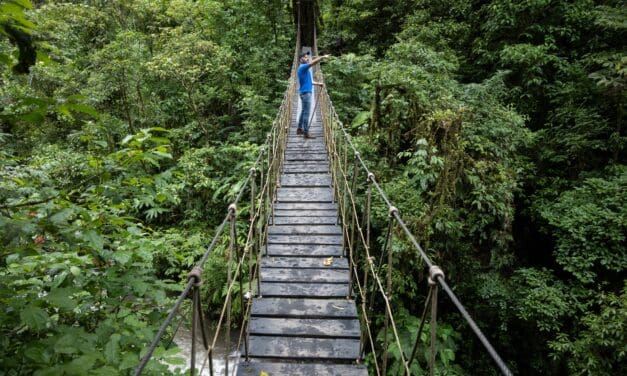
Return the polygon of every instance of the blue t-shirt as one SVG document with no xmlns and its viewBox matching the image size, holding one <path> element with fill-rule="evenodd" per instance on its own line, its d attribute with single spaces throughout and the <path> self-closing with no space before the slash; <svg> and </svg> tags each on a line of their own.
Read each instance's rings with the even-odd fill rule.
<svg viewBox="0 0 627 376">
<path fill-rule="evenodd" d="M 299 80 L 300 87 L 299 92 L 302 93 L 311 93 L 313 84 L 312 83 L 312 79 L 311 75 L 309 71 L 310 65 L 303 63 L 305 64 L 301 64 L 298 68 L 297 73 Z"/>
</svg>

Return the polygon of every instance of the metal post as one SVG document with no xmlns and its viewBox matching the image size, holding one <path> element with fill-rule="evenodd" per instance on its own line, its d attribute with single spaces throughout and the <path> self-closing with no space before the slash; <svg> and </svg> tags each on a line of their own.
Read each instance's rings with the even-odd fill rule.
<svg viewBox="0 0 627 376">
<path fill-rule="evenodd" d="M 237 242 L 236 235 L 236 211 L 237 209 L 235 204 L 231 204 L 228 208 L 230 225 L 229 253 L 227 269 L 227 286 L 230 286 L 232 281 L 232 270 L 233 256 L 236 251 L 236 246 Z M 227 294 L 226 323 L 226 327 L 225 331 L 226 335 L 225 370 L 225 375 L 228 375 L 228 365 L 230 348 L 231 326 L 231 299 L 230 294 Z"/>
<path fill-rule="evenodd" d="M 349 266 L 349 294 L 346 298 L 350 298 L 350 294 L 352 290 L 353 276 L 353 265 L 354 259 L 356 253 L 358 254 L 357 250 L 357 246 L 355 244 L 355 233 L 356 221 L 357 217 L 356 208 L 353 208 L 351 204 L 351 211 L 352 215 L 350 231 L 349 256 L 348 264 Z M 351 191 L 353 197 L 355 197 L 356 184 L 358 173 L 358 161 L 359 153 L 356 153 L 355 156 L 353 171 L 353 175 Z"/>
<path fill-rule="evenodd" d="M 388 300 L 391 295 L 392 289 L 392 264 L 393 260 L 392 256 L 393 230 L 394 213 L 399 211 L 394 207 L 390 207 L 389 212 L 389 228 L 387 246 L 387 256 L 388 254 L 387 262 L 388 266 L 387 271 L 387 275 L 386 296 Z M 386 375 L 387 370 L 388 346 L 388 331 L 390 316 L 389 311 L 386 305 L 386 310 L 384 330 L 384 338 L 383 365 L 382 367 L 383 371 L 383 375 Z"/>
<path fill-rule="evenodd" d="M 420 340 L 422 331 L 424 326 L 429 305 L 433 291 L 433 286 L 429 283 L 429 289 L 427 297 L 425 303 L 419 327 L 413 349 L 412 350 L 411 355 L 407 362 L 407 368 L 411 368 L 411 364 L 416 354 Z"/>
<path fill-rule="evenodd" d="M 193 376 L 195 372 L 196 348 L 196 335 L 198 327 L 199 313 L 201 312 L 200 301 L 200 287 L 202 283 L 202 270 L 198 267 L 194 267 L 188 275 L 188 281 L 193 281 L 192 288 L 192 343 L 191 350 L 190 373 Z M 207 341 L 203 329 L 203 340 L 206 348 L 207 344 Z"/>
<path fill-rule="evenodd" d="M 196 349 L 196 335 L 198 318 L 197 315 L 197 309 L 196 309 L 198 289 L 197 287 L 193 287 L 192 294 L 192 339 L 191 350 L 190 371 L 190 375 L 194 376 L 195 371 Z"/>
<path fill-rule="evenodd" d="M 213 359 L 213 348 L 210 348 L 208 352 L 209 360 L 209 364 L 210 376 L 214 376 Z"/>
<path fill-rule="evenodd" d="M 435 376 L 435 370 L 437 331 L 437 301 L 438 289 L 437 278 L 442 278 L 444 281 L 444 272 L 436 265 L 432 265 L 429 269 L 429 276 L 428 281 L 433 290 L 433 293 L 431 297 L 431 318 L 430 329 L 431 339 L 430 344 L 431 348 L 429 368 L 430 366 L 430 376 Z"/>
</svg>

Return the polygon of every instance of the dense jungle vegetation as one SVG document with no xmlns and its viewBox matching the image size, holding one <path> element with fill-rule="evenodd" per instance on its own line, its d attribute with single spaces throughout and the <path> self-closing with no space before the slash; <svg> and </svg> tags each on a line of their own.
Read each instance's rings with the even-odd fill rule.
<svg viewBox="0 0 627 376">
<path fill-rule="evenodd" d="M 326 83 L 336 108 L 361 151 L 405 219 L 512 370 L 518 375 L 627 375 L 627 244 L 627 177 L 624 118 L 627 95 L 627 11 L 622 1 L 564 0 L 352 0 L 316 0 L 319 50 L 335 56 L 323 65 Z M 0 375 L 129 374 L 162 321 L 187 272 L 202 253 L 271 126 L 287 82 L 295 41 L 292 3 L 279 0 L 94 0 L 56 1 L 0 0 Z M 457 312 L 443 296 L 440 300 L 438 375 L 494 375 L 498 372 Z M 404 339 L 415 333 L 426 292 L 426 275 L 412 247 L 396 242 L 394 301 Z M 213 311 L 220 308 L 226 275 L 224 249 L 218 249 L 205 270 L 205 298 Z M 384 231 L 386 211 L 380 206 L 373 226 Z M 173 351 L 159 351 L 157 358 L 173 357 Z M 422 362 L 415 374 L 428 374 Z M 154 361 L 152 372 L 163 372 Z"/>
</svg>

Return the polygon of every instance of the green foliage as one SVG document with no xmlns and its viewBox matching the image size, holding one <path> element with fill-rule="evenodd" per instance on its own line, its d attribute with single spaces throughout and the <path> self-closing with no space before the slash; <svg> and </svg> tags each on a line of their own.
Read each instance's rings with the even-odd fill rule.
<svg viewBox="0 0 627 376">
<path fill-rule="evenodd" d="M 33 8 L 27 0 L 0 1 L 0 212 L 0 368 L 10 374 L 129 374 L 164 318 L 190 267 L 196 264 L 212 235 L 211 230 L 225 216 L 227 203 L 232 200 L 259 149 L 255 142 L 264 140 L 281 97 L 293 50 L 290 14 L 275 3 L 192 1 L 157 2 L 144 0 L 93 2 L 37 2 Z M 215 314 L 223 304 L 226 276 L 224 246 L 219 247 L 206 266 L 208 312 Z M 146 371 L 150 374 L 168 373 L 162 361 L 175 365 L 177 349 L 158 348 Z M 10 68 L 20 65 L 33 46 L 37 49 L 37 64 L 31 66 L 28 77 L 14 75 Z M 19 28 L 31 43 L 16 44 L 9 28 Z M 233 312 L 242 312 L 235 299 Z"/>
<path fill-rule="evenodd" d="M 620 274 L 627 270 L 627 251 L 625 247 L 625 236 L 627 228 L 627 198 L 625 194 L 627 183 L 627 169 L 621 165 L 612 169 L 608 178 L 589 178 L 583 181 L 581 185 L 561 194 L 557 201 L 541 205 L 541 214 L 551 227 L 551 232 L 556 239 L 555 259 L 563 268 L 571 273 L 580 281 L 587 284 L 597 281 L 602 275 L 604 280 L 615 280 L 620 284 Z"/>
<path fill-rule="evenodd" d="M 462 375 L 463 371 L 455 362 L 455 352 L 457 348 L 456 342 L 460 340 L 459 334 L 448 324 L 440 322 L 437 324 L 435 349 L 436 353 L 436 360 L 435 367 L 437 375 Z M 409 359 L 417 338 L 420 325 L 420 318 L 411 315 L 406 311 L 402 310 L 395 315 L 395 321 L 405 361 Z M 412 375 L 429 375 L 429 363 L 431 356 L 431 346 L 430 321 L 427 321 L 423 327 L 415 357 L 411 365 L 410 370 Z M 404 369 L 397 341 L 390 326 L 388 330 L 389 358 L 388 374 L 395 375 L 404 375 Z M 383 346 L 385 332 L 381 329 L 377 336 L 377 341 Z"/>
<path fill-rule="evenodd" d="M 596 302 L 600 307 L 599 313 L 587 313 L 581 320 L 582 327 L 572 337 L 565 333 L 560 333 L 555 340 L 548 345 L 553 351 L 553 357 L 557 359 L 561 358 L 565 360 L 569 373 L 584 375 L 608 375 L 623 374 L 627 369 L 625 360 L 627 352 L 625 345 L 625 338 L 627 318 L 627 289 L 624 288 L 620 295 L 611 294 L 600 294 Z"/>
<path fill-rule="evenodd" d="M 608 304 L 595 302 L 595 295 L 618 297 L 624 284 L 625 258 L 624 170 L 625 152 L 625 37 L 624 6 L 618 1 L 525 1 L 493 0 L 485 2 L 450 1 L 415 1 L 394 35 L 385 27 L 369 27 L 369 20 L 384 15 L 389 9 L 376 12 L 368 2 L 332 3 L 326 8 L 324 48 L 345 53 L 325 66 L 325 77 L 338 112 L 347 119 L 360 151 L 427 252 L 442 266 L 470 311 L 478 314 L 481 328 L 486 326 L 513 369 L 521 374 L 595 374 L 602 364 L 620 374 L 620 358 L 601 355 L 601 351 L 622 355 L 624 349 L 612 338 L 602 350 L 590 349 L 598 344 L 592 336 L 580 337 L 580 330 Z M 414 289 L 402 277 L 420 282 L 423 274 L 403 239 L 396 248 L 395 302 L 417 314 Z M 460 349 L 459 364 L 480 374 L 489 374 L 490 360 L 477 356 L 476 343 L 468 342 Z M 374 233 L 384 233 L 387 212 L 375 202 Z M 387 34 L 384 43 L 379 43 L 382 32 Z M 607 328 L 622 329 L 608 322 Z M 446 319 L 458 323 L 453 314 Z M 551 359 L 548 343 L 555 351 Z M 593 353 L 584 358 L 585 348 Z"/>
</svg>

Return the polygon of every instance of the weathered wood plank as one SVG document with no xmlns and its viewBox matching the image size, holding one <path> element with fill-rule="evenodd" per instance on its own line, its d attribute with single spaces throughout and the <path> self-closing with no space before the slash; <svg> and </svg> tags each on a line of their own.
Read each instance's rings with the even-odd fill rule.
<svg viewBox="0 0 627 376">
<path fill-rule="evenodd" d="M 251 310 L 251 316 L 278 317 L 320 318 L 356 318 L 358 314 L 354 300 L 338 299 L 321 299 L 299 298 L 273 298 L 265 297 L 253 299 Z"/>
<path fill-rule="evenodd" d="M 294 151 L 294 153 L 290 150 L 285 152 L 285 161 L 328 161 L 326 152 L 310 152 Z"/>
<path fill-rule="evenodd" d="M 301 137 L 296 138 L 292 138 L 287 140 L 287 149 L 291 150 L 301 148 L 311 147 L 320 148 L 326 148 L 325 142 L 323 137 L 319 137 L 314 139 L 304 139 Z"/>
<path fill-rule="evenodd" d="M 340 364 L 322 363 L 318 364 L 306 363 L 288 363 L 272 362 L 253 361 L 249 362 L 241 362 L 238 367 L 237 372 L 237 376 L 259 376 L 263 371 L 269 376 L 303 375 L 312 376 L 368 376 L 368 371 L 366 366 L 362 364 Z"/>
<path fill-rule="evenodd" d="M 304 244 L 267 244 L 268 256 L 284 257 L 288 257 L 292 256 L 297 257 L 301 256 L 314 257 L 339 257 L 343 255 L 342 245 L 326 245 Z"/>
<path fill-rule="evenodd" d="M 354 360 L 359 358 L 359 339 L 337 339 L 315 338 L 299 338 L 267 336 L 250 336 L 249 347 L 250 355 L 256 357 L 279 358 L 320 359 L 327 359 Z"/>
<path fill-rule="evenodd" d="M 287 174 L 296 173 L 329 173 L 329 168 L 327 164 L 317 164 L 313 165 L 283 165 L 283 173 Z"/>
<path fill-rule="evenodd" d="M 261 295 L 267 297 L 281 297 L 304 298 L 327 298 L 332 297 L 339 298 L 348 296 L 349 292 L 348 284 L 318 283 L 297 283 L 275 282 L 265 282 L 261 284 Z"/>
<path fill-rule="evenodd" d="M 301 244 L 332 245 L 342 245 L 342 235 L 268 235 L 268 244 L 290 244 L 294 245 Z"/>
<path fill-rule="evenodd" d="M 268 234 L 273 235 L 342 235 L 342 227 L 335 225 L 282 225 L 280 226 L 268 226 Z"/>
<path fill-rule="evenodd" d="M 286 160 L 288 161 L 284 161 L 284 166 L 291 166 L 308 165 L 306 166 L 313 165 L 323 165 L 328 166 L 328 162 L 323 160 Z"/>
<path fill-rule="evenodd" d="M 348 269 L 348 262 L 347 258 L 339 257 L 324 258 L 316 257 L 273 257 L 270 256 L 261 258 L 261 268 L 311 268 L 334 269 Z M 329 264 L 325 266 L 325 262 Z"/>
<path fill-rule="evenodd" d="M 360 338 L 359 321 L 355 318 L 347 319 L 312 319 L 290 318 L 278 318 L 252 317 L 249 324 L 249 331 L 250 335 L 265 335 L 288 336 L 315 337 L 352 338 Z"/>
<path fill-rule="evenodd" d="M 328 188 L 279 188 L 277 191 L 277 201 L 282 202 L 332 202 L 333 198 L 332 191 Z"/>
<path fill-rule="evenodd" d="M 304 211 L 321 210 L 337 210 L 337 203 L 318 203 L 304 202 L 286 203 L 278 202 L 274 204 L 274 210 L 300 210 Z"/>
<path fill-rule="evenodd" d="M 337 218 L 335 214 L 331 212 L 331 215 L 323 216 L 314 216 L 315 214 L 308 216 L 304 216 L 302 212 L 299 212 L 302 214 L 295 214 L 289 215 L 289 213 L 279 213 L 281 214 L 275 212 L 275 216 L 272 224 L 277 225 L 289 225 L 304 224 L 315 225 L 313 224 L 322 225 L 331 225 L 337 223 Z"/>
<path fill-rule="evenodd" d="M 296 187 L 300 186 L 317 187 L 330 187 L 332 182 L 331 175 L 327 173 L 315 173 L 317 174 L 309 173 L 302 173 L 296 174 L 282 175 L 280 181 L 282 187 Z"/>
<path fill-rule="evenodd" d="M 261 273 L 261 283 L 270 282 L 306 283 L 344 283 L 348 284 L 349 280 L 349 273 L 348 269 L 333 269 L 329 268 L 325 269 L 313 269 L 309 268 L 305 269 L 293 268 L 262 268 Z"/>
</svg>

